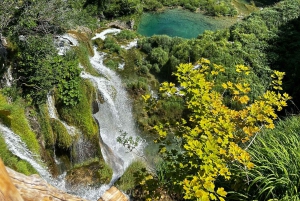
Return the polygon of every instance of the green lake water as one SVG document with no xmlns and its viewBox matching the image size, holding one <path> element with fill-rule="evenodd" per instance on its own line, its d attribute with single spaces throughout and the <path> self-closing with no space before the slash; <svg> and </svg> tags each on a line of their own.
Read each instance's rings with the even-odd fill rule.
<svg viewBox="0 0 300 201">
<path fill-rule="evenodd" d="M 180 9 L 170 9 L 172 10 L 167 10 L 161 13 L 144 13 L 138 26 L 137 32 L 142 35 L 146 36 L 159 35 L 167 35 L 173 37 L 177 36 L 184 38 L 196 38 L 200 34 L 201 34 L 206 30 L 212 30 L 212 31 L 230 26 L 232 24 L 232 20 L 217 18 L 208 17 L 202 14 L 190 12 L 186 10 Z"/>
</svg>

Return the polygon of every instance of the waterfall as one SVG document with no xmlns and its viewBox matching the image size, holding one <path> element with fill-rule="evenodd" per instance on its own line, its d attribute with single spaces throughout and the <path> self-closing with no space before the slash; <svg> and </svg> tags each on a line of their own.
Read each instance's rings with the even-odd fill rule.
<svg viewBox="0 0 300 201">
<path fill-rule="evenodd" d="M 102 104 L 98 103 L 99 111 L 93 115 L 100 125 L 101 149 L 104 159 L 113 169 L 113 177 L 111 181 L 111 184 L 120 177 L 131 163 L 136 157 L 136 155 L 130 152 L 121 144 L 117 142 L 117 137 L 121 135 L 123 131 L 126 132 L 128 136 L 137 137 L 138 133 L 136 128 L 131 109 L 131 103 L 128 97 L 125 89 L 120 78 L 116 73 L 116 72 L 106 67 L 103 63 L 105 53 L 99 53 L 96 47 L 94 47 L 94 56 L 90 58 L 90 62 L 94 68 L 102 76 L 94 76 L 84 71 L 81 73 L 81 77 L 91 80 L 98 90 L 98 92 L 104 101 Z M 104 31 L 101 33 L 96 35 L 93 39 L 100 38 L 104 41 L 106 33 L 119 33 L 118 29 L 110 29 Z M 142 144 L 136 149 L 142 150 Z M 134 42 L 129 45 L 134 47 L 135 42 Z"/>
<path fill-rule="evenodd" d="M 68 125 L 67 123 L 63 121 L 58 118 L 57 113 L 55 106 L 55 103 L 53 97 L 49 92 L 47 95 L 47 105 L 50 118 L 56 119 L 60 121 L 64 126 L 68 132 L 71 136 L 74 136 L 79 133 L 78 129 L 73 126 Z"/>
<path fill-rule="evenodd" d="M 117 142 L 117 137 L 120 136 L 121 132 L 126 132 L 130 136 L 136 137 L 138 136 L 132 114 L 130 101 L 119 77 L 116 73 L 103 65 L 103 59 L 104 55 L 97 52 L 96 48 L 94 48 L 95 53 L 94 57 L 90 58 L 90 62 L 95 69 L 103 76 L 100 77 L 91 75 L 84 71 L 81 73 L 81 77 L 91 80 L 95 85 L 105 103 L 99 104 L 99 111 L 94 116 L 98 121 L 100 125 L 100 133 L 103 143 L 101 147 L 102 153 L 106 161 L 113 169 L 114 174 L 111 183 L 121 176 L 130 163 L 137 157 L 132 153 L 127 153 L 127 150 L 121 144 Z M 109 147 L 109 149 L 105 148 Z"/>
<path fill-rule="evenodd" d="M 98 72 L 102 76 L 95 76 L 83 71 L 81 77 L 92 81 L 97 89 L 99 94 L 105 102 L 101 103 L 98 100 L 99 111 L 93 115 L 100 127 L 100 144 L 102 153 L 105 160 L 113 169 L 113 175 L 110 184 L 101 186 L 100 188 L 89 187 L 80 187 L 75 189 L 66 189 L 65 184 L 65 173 L 61 175 L 57 178 L 53 179 L 47 169 L 43 167 L 42 163 L 39 158 L 34 156 L 28 149 L 19 136 L 17 135 L 8 128 L 0 123 L 0 133 L 3 137 L 9 150 L 15 155 L 31 164 L 35 168 L 42 178 L 52 185 L 64 191 L 78 195 L 89 200 L 96 200 L 123 174 L 125 170 L 137 156 L 131 152 L 128 152 L 124 146 L 117 142 L 117 137 L 124 132 L 133 137 L 137 137 L 138 134 L 132 114 L 131 108 L 131 104 L 121 80 L 118 75 L 103 64 L 105 53 L 99 53 L 94 47 L 95 55 L 89 59 L 91 64 Z M 81 134 L 79 130 L 59 119 L 55 106 L 54 100 L 52 95 L 48 93 L 47 98 L 48 111 L 51 118 L 59 120 L 66 128 L 71 136 Z M 62 37 L 72 45 L 76 45 L 79 43 L 73 38 L 65 35 L 57 40 L 61 48 L 58 48 L 59 54 L 64 54 L 67 50 L 61 41 Z M 88 148 L 82 138 L 79 138 L 76 150 L 83 152 L 78 154 L 79 156 L 84 155 L 89 152 Z M 119 33 L 120 29 L 108 29 L 97 35 L 92 39 L 101 38 L 103 41 L 108 33 Z M 135 46 L 136 42 L 132 42 L 128 46 L 124 46 L 125 49 L 129 49 Z M 142 145 L 139 145 L 138 150 L 142 150 Z"/>
<path fill-rule="evenodd" d="M 9 66 L 7 70 L 7 72 L 5 76 L 4 76 L 6 80 L 6 85 L 7 87 L 11 87 L 13 80 L 11 66 Z"/>
<path fill-rule="evenodd" d="M 47 105 L 50 118 L 56 119 L 62 123 L 66 129 L 68 131 L 69 135 L 74 136 L 79 135 L 79 138 L 76 143 L 75 141 L 74 147 L 76 155 L 74 160 L 73 162 L 79 163 L 84 162 L 87 158 L 91 158 L 94 154 L 95 153 L 89 149 L 91 149 L 91 145 L 84 139 L 82 134 L 76 127 L 68 125 L 67 123 L 59 119 L 56 108 L 55 109 L 55 104 L 53 96 L 49 93 L 47 96 Z"/>
<path fill-rule="evenodd" d="M 4 139 L 8 149 L 15 155 L 31 164 L 40 175 L 46 180 L 51 183 L 51 176 L 49 172 L 41 165 L 42 163 L 43 162 L 39 161 L 38 157 L 34 157 L 34 156 L 30 150 L 28 150 L 28 149 L 24 142 L 22 142 L 21 138 L 12 131 L 7 127 L 1 124 L 0 125 L 0 133 Z"/>
</svg>

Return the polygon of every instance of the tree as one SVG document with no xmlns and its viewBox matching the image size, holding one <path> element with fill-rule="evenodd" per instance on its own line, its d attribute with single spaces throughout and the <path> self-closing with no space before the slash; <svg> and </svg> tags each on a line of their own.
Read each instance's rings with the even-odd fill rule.
<svg viewBox="0 0 300 201">
<path fill-rule="evenodd" d="M 286 106 L 286 101 L 290 99 L 289 94 L 280 94 L 282 80 L 284 73 L 274 71 L 272 84 L 270 85 L 271 89 L 266 91 L 263 95 L 251 102 L 248 96 L 250 89 L 250 85 L 245 77 L 249 76 L 253 73 L 251 69 L 243 65 L 237 65 L 236 70 L 239 74 L 235 84 L 229 81 L 221 84 L 214 83 L 215 78 L 221 75 L 226 70 L 221 65 L 211 64 L 209 60 L 201 59 L 197 67 L 190 64 L 180 64 L 175 74 L 181 89 L 175 88 L 175 84 L 166 82 L 161 85 L 159 99 L 147 95 L 143 97 L 147 101 L 149 110 L 155 110 L 157 105 L 162 101 L 166 101 L 175 96 L 181 97 L 187 111 L 185 117 L 173 125 L 167 122 L 163 124 L 159 124 L 154 127 L 159 135 L 158 141 L 161 145 L 160 155 L 163 159 L 165 168 L 163 168 L 169 179 L 166 189 L 170 188 L 183 194 L 184 199 L 207 201 L 212 200 L 218 200 L 222 201 L 227 194 L 223 187 L 215 185 L 217 179 L 222 178 L 228 180 L 232 174 L 229 168 L 228 164 L 233 163 L 238 163 L 242 165 L 247 169 L 251 169 L 254 165 L 251 161 L 250 155 L 247 153 L 247 149 L 252 143 L 256 136 L 263 127 L 273 129 L 274 125 L 273 121 L 277 118 L 276 111 L 281 110 L 283 106 Z"/>
</svg>

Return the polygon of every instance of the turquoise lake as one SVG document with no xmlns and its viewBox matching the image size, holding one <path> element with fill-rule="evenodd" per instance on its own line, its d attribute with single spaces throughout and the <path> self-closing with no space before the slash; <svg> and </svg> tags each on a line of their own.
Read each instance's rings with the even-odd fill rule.
<svg viewBox="0 0 300 201">
<path fill-rule="evenodd" d="M 186 10 L 180 9 L 170 9 L 172 10 L 167 10 L 161 13 L 144 13 L 138 26 L 137 32 L 142 35 L 146 36 L 159 35 L 167 35 L 173 37 L 177 36 L 184 38 L 196 38 L 200 34 L 201 34 L 206 30 L 210 30 L 215 31 L 213 30 L 221 29 L 227 27 L 231 24 L 228 20 L 224 19 L 208 17 L 202 14 L 190 12 Z"/>
</svg>

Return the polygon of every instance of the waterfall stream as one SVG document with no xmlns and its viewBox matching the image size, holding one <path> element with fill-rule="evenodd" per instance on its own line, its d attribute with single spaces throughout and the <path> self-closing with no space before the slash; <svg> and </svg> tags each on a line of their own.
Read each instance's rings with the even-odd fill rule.
<svg viewBox="0 0 300 201">
<path fill-rule="evenodd" d="M 46 181 L 51 183 L 50 181 L 51 176 L 49 172 L 41 165 L 42 163 L 43 162 L 39 161 L 38 157 L 34 157 L 32 153 L 27 147 L 24 142 L 22 142 L 21 138 L 12 131 L 7 127 L 1 124 L 0 125 L 0 135 L 2 132 L 2 135 L 4 139 L 8 149 L 15 155 L 24 160 L 30 163 L 40 175 L 42 177 L 46 180 Z"/>
<path fill-rule="evenodd" d="M 43 167 L 39 157 L 35 157 L 28 149 L 18 135 L 17 135 L 4 125 L 0 124 L 0 132 L 5 140 L 8 148 L 13 154 L 28 162 L 35 168 L 42 178 L 52 185 L 57 187 L 60 189 L 70 193 L 73 193 L 89 200 L 96 200 L 123 174 L 125 170 L 137 157 L 136 155 L 129 151 L 121 144 L 117 142 L 117 137 L 126 132 L 128 136 L 130 136 L 134 138 L 138 136 L 138 132 L 136 128 L 131 109 L 131 104 L 121 80 L 117 73 L 106 67 L 103 63 L 105 53 L 100 53 L 94 48 L 95 55 L 90 58 L 90 63 L 101 76 L 94 76 L 82 70 L 81 77 L 85 79 L 90 79 L 98 91 L 99 95 L 105 101 L 98 101 L 99 111 L 93 115 L 99 125 L 100 131 L 100 143 L 102 154 L 107 164 L 111 166 L 113 170 L 113 175 L 110 184 L 101 186 L 100 188 L 82 187 L 76 189 L 76 192 L 72 192 L 72 189 L 66 189 L 65 182 L 65 174 L 60 175 L 57 179 L 53 179 L 51 175 L 46 168 Z M 72 136 L 80 133 L 80 131 L 74 127 L 67 124 L 58 118 L 57 113 L 52 95 L 48 94 L 47 99 L 48 110 L 50 117 L 59 120 L 65 127 Z M 119 33 L 120 29 L 108 29 L 97 35 L 92 39 L 101 38 L 103 41 L 108 33 Z M 64 34 L 62 38 L 70 42 L 71 46 L 78 44 L 77 40 Z M 125 49 L 130 49 L 136 45 L 136 41 L 134 41 L 126 46 L 121 47 Z M 60 54 L 64 54 L 66 50 L 62 45 L 58 50 Z M 143 144 L 135 148 L 142 152 Z M 81 147 L 79 147 L 80 150 L 87 151 Z"/>
<path fill-rule="evenodd" d="M 127 151 L 123 145 L 117 142 L 117 138 L 124 132 L 126 132 L 128 136 L 132 136 L 134 138 L 138 136 L 138 134 L 132 114 L 131 107 L 131 103 L 128 97 L 125 89 L 120 78 L 115 71 L 111 70 L 103 64 L 105 53 L 99 53 L 96 47 L 94 47 L 94 56 L 90 58 L 90 62 L 94 68 L 102 76 L 94 76 L 84 71 L 81 73 L 81 77 L 91 80 L 98 90 L 98 92 L 104 101 L 102 104 L 98 103 L 99 111 L 94 116 L 100 124 L 100 133 L 102 141 L 101 149 L 105 160 L 113 169 L 113 177 L 110 183 L 111 184 L 121 176 L 132 161 L 136 159 L 136 155 Z M 100 38 L 105 40 L 105 34 L 102 32 L 94 37 L 93 39 Z M 118 32 L 115 28 L 110 31 L 104 31 L 104 33 L 114 33 Z M 137 43 L 130 43 L 130 48 L 132 47 Z M 142 150 L 142 145 L 139 145 L 138 149 Z"/>
</svg>

